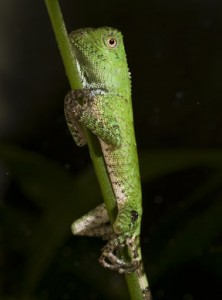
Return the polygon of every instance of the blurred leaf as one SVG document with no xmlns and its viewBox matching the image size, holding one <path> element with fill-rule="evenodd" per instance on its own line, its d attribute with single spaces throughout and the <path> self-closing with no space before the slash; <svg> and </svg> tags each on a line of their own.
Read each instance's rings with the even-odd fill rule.
<svg viewBox="0 0 222 300">
<path fill-rule="evenodd" d="M 42 217 L 38 223 L 34 226 L 28 252 L 29 260 L 27 270 L 27 281 L 25 285 L 27 290 L 32 290 L 36 285 L 56 254 L 59 248 L 71 233 L 70 226 L 73 221 L 85 212 L 83 207 L 80 203 L 86 204 L 90 203 L 89 207 L 92 208 L 96 205 L 99 198 L 101 198 L 97 184 L 92 169 L 90 168 L 74 178 L 72 178 L 64 168 L 49 160 L 39 155 L 25 151 L 15 147 L 8 146 L 0 146 L 0 158 L 8 165 L 13 176 L 17 179 L 23 190 L 37 205 L 40 204 L 43 209 Z"/>
<path fill-rule="evenodd" d="M 174 236 L 172 236 L 166 245 L 158 251 L 155 255 L 154 261 L 149 263 L 149 269 L 152 274 L 153 279 L 156 280 L 161 276 L 168 270 L 174 268 L 177 264 L 182 264 L 192 259 L 197 258 L 201 258 L 205 251 L 209 251 L 209 248 L 212 241 L 221 234 L 222 230 L 222 224 L 221 220 L 222 210 L 221 194 L 219 198 L 200 213 L 188 219 L 184 222 L 183 227 L 179 224 L 177 232 Z"/>
<path fill-rule="evenodd" d="M 162 248 L 167 238 L 168 240 L 167 232 L 172 234 L 176 230 L 177 230 L 180 225 L 187 221 L 188 217 L 196 213 L 197 203 L 200 208 L 203 204 L 203 202 L 207 197 L 211 200 L 205 201 L 207 206 L 214 201 L 214 192 L 219 190 L 220 192 L 222 185 L 222 173 L 216 173 L 210 177 L 199 186 L 195 188 L 195 189 L 190 196 L 184 199 L 178 199 L 174 206 L 169 209 L 166 214 L 162 216 L 161 221 L 159 225 L 157 230 L 153 230 L 151 234 L 152 236 L 152 243 L 155 243 L 155 241 L 158 241 L 158 247 Z M 175 228 L 175 223 L 177 225 Z"/>
<path fill-rule="evenodd" d="M 48 159 L 34 153 L 11 146 L 0 145 L 0 159 L 8 166 L 11 175 L 19 184 L 24 193 L 41 209 L 41 218 L 30 216 L 25 211 L 15 212 L 7 206 L 5 211 L 15 223 L 22 220 L 28 223 L 31 229 L 31 237 L 27 251 L 29 259 L 27 265 L 27 279 L 25 283 L 25 292 L 30 293 L 37 285 L 53 260 L 59 249 L 65 242 L 70 234 L 70 223 L 77 218 L 99 203 L 101 197 L 99 188 L 92 168 L 87 168 L 77 176 L 72 177 L 63 167 Z M 177 230 L 169 243 L 156 250 L 154 261 L 149 264 L 150 272 L 156 280 L 159 277 L 171 267 L 183 263 L 197 255 L 197 249 L 206 247 L 221 229 L 220 217 L 222 208 L 219 201 L 210 203 L 205 210 L 186 221 L 181 216 L 192 208 L 194 204 L 216 189 L 221 186 L 222 150 L 199 150 L 175 151 L 165 151 L 146 152 L 140 153 L 140 161 L 142 178 L 146 181 L 196 166 L 205 166 L 215 171 L 215 175 L 210 178 L 200 186 L 196 190 L 185 202 L 183 209 L 176 209 L 170 214 L 166 214 L 163 218 L 163 227 L 159 227 L 156 235 L 161 241 L 161 236 L 167 236 L 162 232 L 177 224 Z M 84 266 L 78 269 L 82 277 L 89 281 L 93 273 L 86 270 Z M 101 288 L 101 282 L 97 281 L 100 276 L 92 282 L 105 291 L 105 284 Z M 100 275 L 105 282 L 107 276 Z M 206 224 L 208 219 L 213 220 L 210 224 Z M 78 258 L 78 248 L 76 254 Z"/>
<path fill-rule="evenodd" d="M 217 170 L 222 168 L 222 150 L 218 149 L 213 150 L 211 149 L 202 149 L 198 150 L 194 149 L 189 149 L 185 150 L 168 150 L 146 151 L 139 153 L 139 158 L 142 177 L 143 181 L 154 179 L 161 176 L 171 173 L 198 166 L 203 166 L 211 168 Z"/>
</svg>

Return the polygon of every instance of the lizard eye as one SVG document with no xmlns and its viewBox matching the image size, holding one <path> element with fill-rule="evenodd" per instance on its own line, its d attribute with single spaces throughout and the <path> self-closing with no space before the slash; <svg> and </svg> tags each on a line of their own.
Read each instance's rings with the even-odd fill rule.
<svg viewBox="0 0 222 300">
<path fill-rule="evenodd" d="M 111 48 L 116 48 L 117 44 L 117 42 L 116 38 L 112 37 L 109 37 L 106 42 L 108 47 Z"/>
</svg>

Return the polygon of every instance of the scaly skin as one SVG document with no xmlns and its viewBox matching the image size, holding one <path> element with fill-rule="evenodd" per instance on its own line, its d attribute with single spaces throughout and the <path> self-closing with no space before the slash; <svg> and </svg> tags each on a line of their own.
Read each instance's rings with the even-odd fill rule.
<svg viewBox="0 0 222 300">
<path fill-rule="evenodd" d="M 106 167 L 115 196 L 117 204 L 118 212 L 112 229 L 110 225 L 103 225 L 109 221 L 105 206 L 101 205 L 73 223 L 72 228 L 73 233 L 79 235 L 100 236 L 109 241 L 103 249 L 100 261 L 103 266 L 124 273 L 129 273 L 136 270 L 141 278 L 141 287 L 144 292 L 144 299 L 151 299 L 147 287 L 147 283 L 141 267 L 141 258 L 138 249 L 142 211 L 140 178 L 137 153 L 133 122 L 130 79 L 122 36 L 120 32 L 112 28 L 104 27 L 99 29 L 87 28 L 78 30 L 70 33 L 70 39 L 77 63 L 80 78 L 83 86 L 82 90 L 71 91 L 65 98 L 65 114 L 69 128 L 77 145 L 82 146 L 86 143 L 82 127 L 83 125 L 93 132 L 98 138 L 100 143 Z M 118 257 L 118 250 L 128 245 L 131 258 L 131 262 L 126 262 Z"/>
</svg>

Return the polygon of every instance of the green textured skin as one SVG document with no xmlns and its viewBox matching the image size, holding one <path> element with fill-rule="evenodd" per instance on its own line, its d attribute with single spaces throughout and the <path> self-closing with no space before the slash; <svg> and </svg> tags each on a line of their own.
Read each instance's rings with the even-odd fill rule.
<svg viewBox="0 0 222 300">
<path fill-rule="evenodd" d="M 140 178 L 136 145 L 133 123 L 133 118 L 131 98 L 131 89 L 130 78 L 122 36 L 120 32 L 112 28 L 104 27 L 99 29 L 87 28 L 75 31 L 70 34 L 70 40 L 77 59 L 79 69 L 79 73 L 84 89 L 88 90 L 91 97 L 90 101 L 85 100 L 79 121 L 92 131 L 99 137 L 107 169 L 116 198 L 118 209 L 118 214 L 113 226 L 114 232 L 119 235 L 125 234 L 128 236 L 138 236 L 140 232 L 140 227 L 142 211 Z M 116 47 L 111 48 L 107 41 L 113 37 L 116 39 Z M 137 212 L 139 216 L 137 220 L 132 222 L 132 211 Z"/>
<path fill-rule="evenodd" d="M 142 214 L 141 191 L 140 178 L 136 145 L 133 122 L 130 76 L 127 64 L 122 35 L 118 30 L 107 27 L 97 29 L 87 28 L 76 30 L 70 34 L 70 40 L 75 56 L 79 75 L 83 88 L 69 92 L 65 99 L 65 113 L 68 126 L 77 145 L 82 146 L 87 143 L 84 133 L 84 126 L 96 135 L 100 143 L 106 168 L 115 197 L 118 210 L 113 226 L 110 225 L 108 213 L 104 204 L 98 206 L 74 222 L 71 227 L 74 235 L 97 236 L 109 240 L 103 248 L 99 261 L 106 268 L 117 271 L 121 274 L 128 274 L 132 272 L 136 272 L 139 282 L 140 289 L 144 299 L 151 300 L 151 295 L 143 268 L 139 243 L 140 227 Z M 124 261 L 120 250 L 127 246 L 130 261 Z"/>
</svg>

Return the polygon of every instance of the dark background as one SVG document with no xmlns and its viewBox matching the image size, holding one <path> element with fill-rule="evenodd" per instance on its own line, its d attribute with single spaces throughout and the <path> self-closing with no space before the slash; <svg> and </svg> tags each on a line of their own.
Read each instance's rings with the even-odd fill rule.
<svg viewBox="0 0 222 300">
<path fill-rule="evenodd" d="M 120 0 L 106 1 L 82 1 L 60 0 L 68 31 L 82 27 L 113 26 L 123 31 L 129 66 L 133 81 L 133 102 L 135 125 L 141 169 L 144 211 L 141 241 L 145 267 L 151 286 L 154 299 L 173 300 L 218 300 L 222 298 L 222 246 L 221 242 L 222 220 L 222 121 L 221 114 L 222 87 L 221 83 L 222 63 L 222 2 L 214 0 L 152 1 L 138 0 L 134 2 Z M 12 0 L 0 0 L 0 7 L 0 230 L 0 300 L 31 299 L 129 299 L 122 277 L 101 267 L 97 261 L 104 242 L 98 239 L 71 237 L 70 223 L 102 201 L 97 182 L 91 164 L 87 148 L 78 148 L 73 142 L 66 125 L 63 110 L 63 98 L 70 88 L 65 73 L 45 6 L 44 1 Z"/>
</svg>

